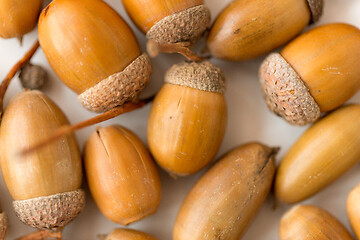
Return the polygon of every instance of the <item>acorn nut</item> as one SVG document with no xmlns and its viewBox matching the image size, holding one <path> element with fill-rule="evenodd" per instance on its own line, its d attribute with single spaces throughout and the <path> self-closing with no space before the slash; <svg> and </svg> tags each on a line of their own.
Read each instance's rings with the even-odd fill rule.
<svg viewBox="0 0 360 240">
<path fill-rule="evenodd" d="M 108 235 L 103 239 L 106 240 L 157 240 L 157 239 L 147 234 L 143 233 L 139 231 L 127 229 L 115 229 Z"/>
<path fill-rule="evenodd" d="M 168 70 L 165 77 L 165 83 L 158 93 L 154 100 L 151 110 L 148 123 L 148 139 L 150 150 L 156 161 L 159 165 L 171 174 L 180 175 L 186 175 L 194 173 L 206 166 L 215 156 L 222 142 L 225 133 L 227 120 L 227 109 L 224 95 L 225 87 L 225 80 L 223 74 L 219 68 L 208 62 L 198 63 L 193 62 L 191 63 L 183 63 L 175 65 Z"/>
<path fill-rule="evenodd" d="M 320 117 L 320 113 L 330 111 L 340 106 L 353 96 L 360 89 L 360 69 L 355 63 L 360 62 L 360 30 L 353 26 L 347 24 L 337 23 L 320 26 L 302 35 L 294 40 L 282 50 L 280 54 L 276 53 L 270 54 L 264 61 L 259 72 L 260 82 L 268 107 L 275 113 L 280 116 L 293 125 L 304 125 L 314 122 Z"/>
<path fill-rule="evenodd" d="M 9 192 L 14 199 L 13 205 L 16 213 L 20 220 L 33 227 L 41 229 L 56 230 L 61 229 L 81 212 L 85 203 L 85 193 L 80 189 L 82 180 L 82 166 L 80 152 L 77 144 L 74 135 L 68 135 L 53 143 L 35 152 L 24 157 L 20 157 L 18 153 L 23 149 L 37 142 L 40 137 L 48 136 L 56 129 L 68 122 L 64 114 L 54 103 L 41 92 L 35 91 L 24 91 L 15 96 L 7 107 L 2 120 L 0 128 L 1 153 L 0 157 L 2 173 Z"/>
<path fill-rule="evenodd" d="M 306 199 L 317 193 L 330 184 L 359 162 L 360 158 L 360 135 L 358 134 L 360 130 L 360 105 L 351 105 L 340 108 L 317 122 L 308 129 L 297 141 L 290 149 L 280 164 L 276 175 L 275 186 L 275 193 L 278 199 L 286 203 L 295 203 Z"/>
<path fill-rule="evenodd" d="M 259 143 L 249 143 L 236 148 L 228 153 L 222 158 L 207 172 L 202 176 L 191 190 L 183 203 L 179 212 L 174 226 L 173 235 L 173 240 L 217 240 L 221 239 L 236 240 L 241 238 L 244 234 L 262 205 L 270 191 L 275 171 L 275 161 L 274 156 L 278 149 L 273 149 Z"/>
<path fill-rule="evenodd" d="M 141 219 L 156 212 L 161 200 L 161 185 L 157 169 L 147 149 L 138 137 L 126 128 L 119 126 L 110 126 L 108 127 L 98 128 L 90 137 L 85 145 L 84 156 L 84 161 L 86 174 L 90 191 L 100 211 L 110 220 L 120 224 L 125 225 Z"/>
<path fill-rule="evenodd" d="M 306 205 L 299 205 L 292 208 L 287 212 L 283 216 L 280 223 L 279 230 L 279 240 L 302 240 L 306 239 L 327 240 L 353 240 L 353 238 L 347 230 L 336 218 L 326 211 L 320 208 L 314 206 Z"/>
<path fill-rule="evenodd" d="M 360 184 L 351 190 L 351 191 L 348 196 L 347 201 L 347 214 L 352 227 L 358 239 L 360 238 L 360 206 L 359 202 L 360 196 Z"/>
<path fill-rule="evenodd" d="M 139 46 L 134 34 L 125 21 L 109 6 L 101 0 L 55 0 L 42 11 L 39 22 L 39 38 L 40 44 L 50 64 L 58 76 L 65 84 L 79 95 L 78 99 L 85 108 L 97 112 L 105 112 L 128 101 L 138 101 L 138 96 L 149 80 L 152 70 L 149 57 L 145 54 L 141 54 Z"/>
<path fill-rule="evenodd" d="M 0 205 L 0 240 L 4 240 L 8 232 L 9 226 L 7 214 L 4 211 L 3 213 Z"/>
<path fill-rule="evenodd" d="M 323 0 L 274 0 L 270 1 L 266 0 L 238 0 L 229 4 L 227 8 L 219 15 L 212 27 L 207 40 L 208 47 L 212 55 L 218 58 L 235 61 L 245 60 L 257 57 L 267 53 L 274 49 L 281 46 L 299 34 L 309 23 L 317 21 L 322 14 L 323 6 Z"/>
</svg>

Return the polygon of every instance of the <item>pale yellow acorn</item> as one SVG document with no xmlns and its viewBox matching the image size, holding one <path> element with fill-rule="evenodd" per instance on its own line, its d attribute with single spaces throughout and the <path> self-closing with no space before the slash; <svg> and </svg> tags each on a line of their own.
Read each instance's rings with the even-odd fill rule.
<svg viewBox="0 0 360 240">
<path fill-rule="evenodd" d="M 358 239 L 360 239 L 360 184 L 353 188 L 352 190 L 349 194 L 347 200 L 347 214 L 352 227 Z"/>
<path fill-rule="evenodd" d="M 108 235 L 103 239 L 106 240 L 157 240 L 156 238 L 149 235 L 145 233 L 139 231 L 128 229 L 119 229 L 121 228 L 113 230 L 109 235 Z"/>
<path fill-rule="evenodd" d="M 326 211 L 320 208 L 314 206 L 306 205 L 299 205 L 292 208 L 286 213 L 283 216 L 280 223 L 279 232 L 279 240 L 303 240 L 307 239 L 320 240 L 353 240 L 353 238 L 347 230 L 336 218 Z"/>
</svg>

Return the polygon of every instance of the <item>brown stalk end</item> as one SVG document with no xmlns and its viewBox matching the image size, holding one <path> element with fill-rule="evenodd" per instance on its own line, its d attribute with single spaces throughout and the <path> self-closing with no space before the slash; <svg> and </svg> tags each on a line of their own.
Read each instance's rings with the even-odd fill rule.
<svg viewBox="0 0 360 240">
<path fill-rule="evenodd" d="M 56 231 L 56 232 L 45 230 L 39 230 L 39 231 L 31 233 L 27 235 L 16 239 L 17 240 L 38 240 L 51 239 L 62 240 L 62 230 Z"/>
</svg>

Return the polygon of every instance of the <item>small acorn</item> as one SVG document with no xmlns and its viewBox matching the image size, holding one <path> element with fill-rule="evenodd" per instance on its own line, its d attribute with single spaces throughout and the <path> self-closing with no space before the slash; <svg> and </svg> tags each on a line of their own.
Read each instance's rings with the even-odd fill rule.
<svg viewBox="0 0 360 240">
<path fill-rule="evenodd" d="M 12 38 L 17 38 L 21 39 L 23 35 L 29 32 L 35 28 L 37 24 L 39 15 L 42 8 L 42 0 L 0 0 L 0 37 L 5 39 Z"/>
<path fill-rule="evenodd" d="M 97 205 L 102 213 L 110 220 L 125 225 L 137 221 L 151 214 L 155 213 L 160 203 L 161 195 L 161 185 L 158 173 L 155 165 L 147 149 L 138 137 L 126 128 L 119 126 L 111 126 L 107 127 L 99 128 L 90 136 L 85 146 L 84 155 L 84 161 L 87 179 L 91 193 Z"/>
<path fill-rule="evenodd" d="M 0 160 L 2 173 L 9 192 L 14 199 L 13 206 L 16 213 L 20 220 L 33 227 L 46 230 L 59 231 L 82 211 L 85 203 L 85 193 L 80 189 L 82 180 L 82 166 L 80 152 L 74 136 L 68 135 L 53 143 L 25 157 L 20 157 L 19 150 L 37 142 L 40 137 L 47 136 L 62 125 L 68 124 L 68 120 L 59 108 L 41 92 L 36 91 L 24 91 L 15 96 L 7 107 L 2 120 L 0 130 L 1 151 Z"/>
<path fill-rule="evenodd" d="M 143 33 L 145 33 L 148 40 L 151 40 L 159 44 L 165 44 L 194 43 L 205 31 L 209 27 L 211 19 L 210 14 L 210 10 L 204 4 L 204 0 L 122 0 L 124 6 L 127 12 L 133 21 Z"/>
<path fill-rule="evenodd" d="M 223 74 L 219 68 L 208 62 L 196 63 L 183 63 L 172 66 L 165 75 L 165 83 L 158 93 L 154 100 L 151 110 L 148 123 L 148 141 L 151 152 L 158 164 L 167 171 L 176 175 L 186 175 L 194 173 L 206 166 L 215 156 L 222 142 L 225 133 L 227 120 L 227 110 L 225 98 L 223 94 L 225 90 L 225 80 Z"/>
<path fill-rule="evenodd" d="M 360 238 L 360 200 L 359 202 L 360 196 L 360 184 L 353 189 L 351 191 L 348 196 L 347 201 L 347 214 L 352 227 L 358 239 Z"/>
<path fill-rule="evenodd" d="M 208 47 L 212 55 L 218 58 L 235 61 L 245 60 L 257 57 L 267 53 L 276 48 L 281 46 L 296 36 L 310 23 L 318 21 L 322 14 L 323 6 L 323 0 L 274 0 L 270 1 L 266 0 L 256 0 L 250 1 L 238 0 L 229 4 L 227 8 L 219 15 L 211 29 L 207 42 Z"/>
<path fill-rule="evenodd" d="M 354 240 L 350 233 L 347 230 L 336 218 L 326 211 L 320 208 L 314 206 L 306 205 L 297 205 L 284 214 L 281 220 L 279 228 L 279 240 L 302 240 L 306 239 L 323 240 Z"/>
<path fill-rule="evenodd" d="M 174 226 L 173 235 L 173 240 L 212 240 L 227 239 L 236 240 L 241 238 L 245 233 L 257 213 L 260 209 L 267 196 L 270 191 L 275 171 L 275 161 L 274 156 L 278 149 L 273 149 L 259 143 L 249 143 L 236 148 L 227 154 L 221 159 L 207 172 L 202 176 L 191 190 L 183 203 L 179 212 Z"/>
<path fill-rule="evenodd" d="M 276 175 L 275 186 L 275 193 L 278 199 L 286 203 L 295 203 L 306 199 L 317 193 L 330 184 L 359 162 L 360 158 L 360 135 L 358 134 L 360 130 L 360 105 L 351 105 L 340 108 L 317 122 L 308 129 L 297 141 L 290 149 L 280 164 Z"/>
<path fill-rule="evenodd" d="M 4 240 L 8 232 L 9 227 L 8 218 L 5 212 L 2 212 L 1 205 L 0 208 L 0 240 Z"/>
<path fill-rule="evenodd" d="M 156 238 L 149 235 L 145 233 L 139 231 L 128 229 L 115 229 L 108 235 L 103 239 L 106 240 L 157 240 Z"/>
<path fill-rule="evenodd" d="M 314 122 L 320 117 L 320 113 L 330 111 L 340 106 L 353 96 L 360 89 L 360 69 L 355 63 L 360 62 L 360 30 L 353 26 L 341 23 L 322 25 L 302 35 L 294 40 L 282 50 L 280 54 L 276 53 L 270 54 L 264 61 L 259 72 L 260 82 L 268 107 L 275 113 L 280 116 L 293 125 L 304 125 Z"/>
<path fill-rule="evenodd" d="M 150 60 L 146 53 L 142 54 L 134 34 L 125 21 L 109 6 L 101 0 L 54 0 L 41 12 L 39 23 L 39 38 L 40 44 L 50 64 L 60 79 L 70 88 L 79 95 L 78 99 L 83 106 L 91 111 L 100 112 L 105 112 L 128 101 L 138 101 L 138 96 L 149 80 L 152 70 Z"/>
</svg>

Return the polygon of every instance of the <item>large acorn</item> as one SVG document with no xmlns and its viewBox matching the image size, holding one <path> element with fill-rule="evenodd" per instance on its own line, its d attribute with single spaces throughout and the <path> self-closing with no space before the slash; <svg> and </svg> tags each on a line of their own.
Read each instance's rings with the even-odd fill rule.
<svg viewBox="0 0 360 240">
<path fill-rule="evenodd" d="M 39 22 L 39 38 L 40 44 L 50 64 L 60 79 L 70 88 L 78 94 L 78 98 L 82 105 L 91 111 L 104 112 L 129 101 L 137 101 L 141 91 L 149 80 L 152 71 L 150 61 L 147 55 L 141 53 L 138 43 L 132 31 L 124 20 L 109 6 L 101 0 L 55 0 L 46 7 L 41 14 Z"/>
<path fill-rule="evenodd" d="M 110 127 L 98 128 L 90 137 L 85 146 L 85 152 L 84 161 L 89 187 L 92 195 L 97 205 L 103 214 L 112 221 L 125 225 L 143 218 L 155 212 L 160 204 L 161 194 L 161 185 L 158 173 L 155 165 L 148 151 L 142 142 L 135 134 L 123 127 L 119 126 L 108 126 Z"/>
<path fill-rule="evenodd" d="M 265 54 L 276 48 L 281 46 L 290 40 L 302 31 L 309 23 L 315 22 L 321 17 L 323 6 L 323 0 L 274 0 L 270 1 L 266 0 L 238 0 L 233 2 L 219 15 L 211 29 L 207 42 L 209 48 L 212 55 L 218 58 L 235 61 L 245 60 Z"/>
<path fill-rule="evenodd" d="M 194 173 L 198 171 L 208 164 L 215 156 L 222 142 L 225 133 L 227 120 L 227 109 L 224 95 L 225 87 L 225 79 L 220 69 L 208 62 L 198 63 L 183 63 L 175 65 L 168 70 L 165 77 L 165 84 L 158 93 L 153 103 L 148 122 L 148 139 L 150 150 L 158 164 L 168 172 L 178 175 L 186 175 Z"/>
<path fill-rule="evenodd" d="M 12 38 L 16 37 L 21 39 L 23 35 L 29 32 L 35 28 L 37 24 L 39 15 L 42 7 L 42 0 L 0 0 L 0 38 Z"/>
<path fill-rule="evenodd" d="M 13 205 L 16 213 L 20 220 L 33 227 L 50 230 L 60 230 L 81 212 L 85 203 L 85 193 L 80 189 L 82 180 L 82 168 L 80 152 L 74 136 L 69 134 L 58 141 L 48 145 L 43 148 L 23 157 L 18 154 L 21 150 L 37 142 L 39 138 L 49 136 L 55 130 L 68 122 L 64 114 L 52 101 L 39 91 L 23 91 L 14 97 L 6 109 L 0 127 L 1 154 L 0 156 L 2 173 L 9 192 L 14 199 Z"/>
<path fill-rule="evenodd" d="M 8 222 L 8 218 L 5 212 L 2 212 L 1 205 L 0 207 L 0 240 L 4 240 L 8 232 L 9 225 Z"/>
<path fill-rule="evenodd" d="M 274 156 L 277 150 L 258 143 L 250 143 L 236 148 L 227 154 L 208 171 L 200 179 L 191 190 L 183 203 L 179 212 L 174 226 L 173 235 L 173 240 L 217 240 L 221 239 L 234 240 L 238 240 L 243 236 L 265 200 L 271 188 L 273 179 L 275 172 L 275 161 Z"/>
<path fill-rule="evenodd" d="M 360 135 L 358 134 L 360 130 L 360 105 L 351 105 L 340 108 L 317 122 L 304 133 L 290 149 L 278 167 L 275 183 L 275 195 L 282 201 L 288 203 L 294 203 L 304 200 L 320 191 L 338 178 L 357 163 L 360 161 Z"/>
<path fill-rule="evenodd" d="M 330 111 L 340 106 L 353 96 L 360 89 L 360 68 L 356 65 L 360 60 L 360 30 L 353 26 L 346 24 L 336 23 L 334 24 L 329 24 L 318 27 L 304 34 L 297 38 L 288 45 L 280 53 L 274 53 L 268 56 L 263 63 L 260 69 L 259 75 L 261 84 L 268 107 L 274 112 L 290 123 L 296 125 L 304 125 L 315 121 L 320 117 L 320 113 Z"/>
</svg>

